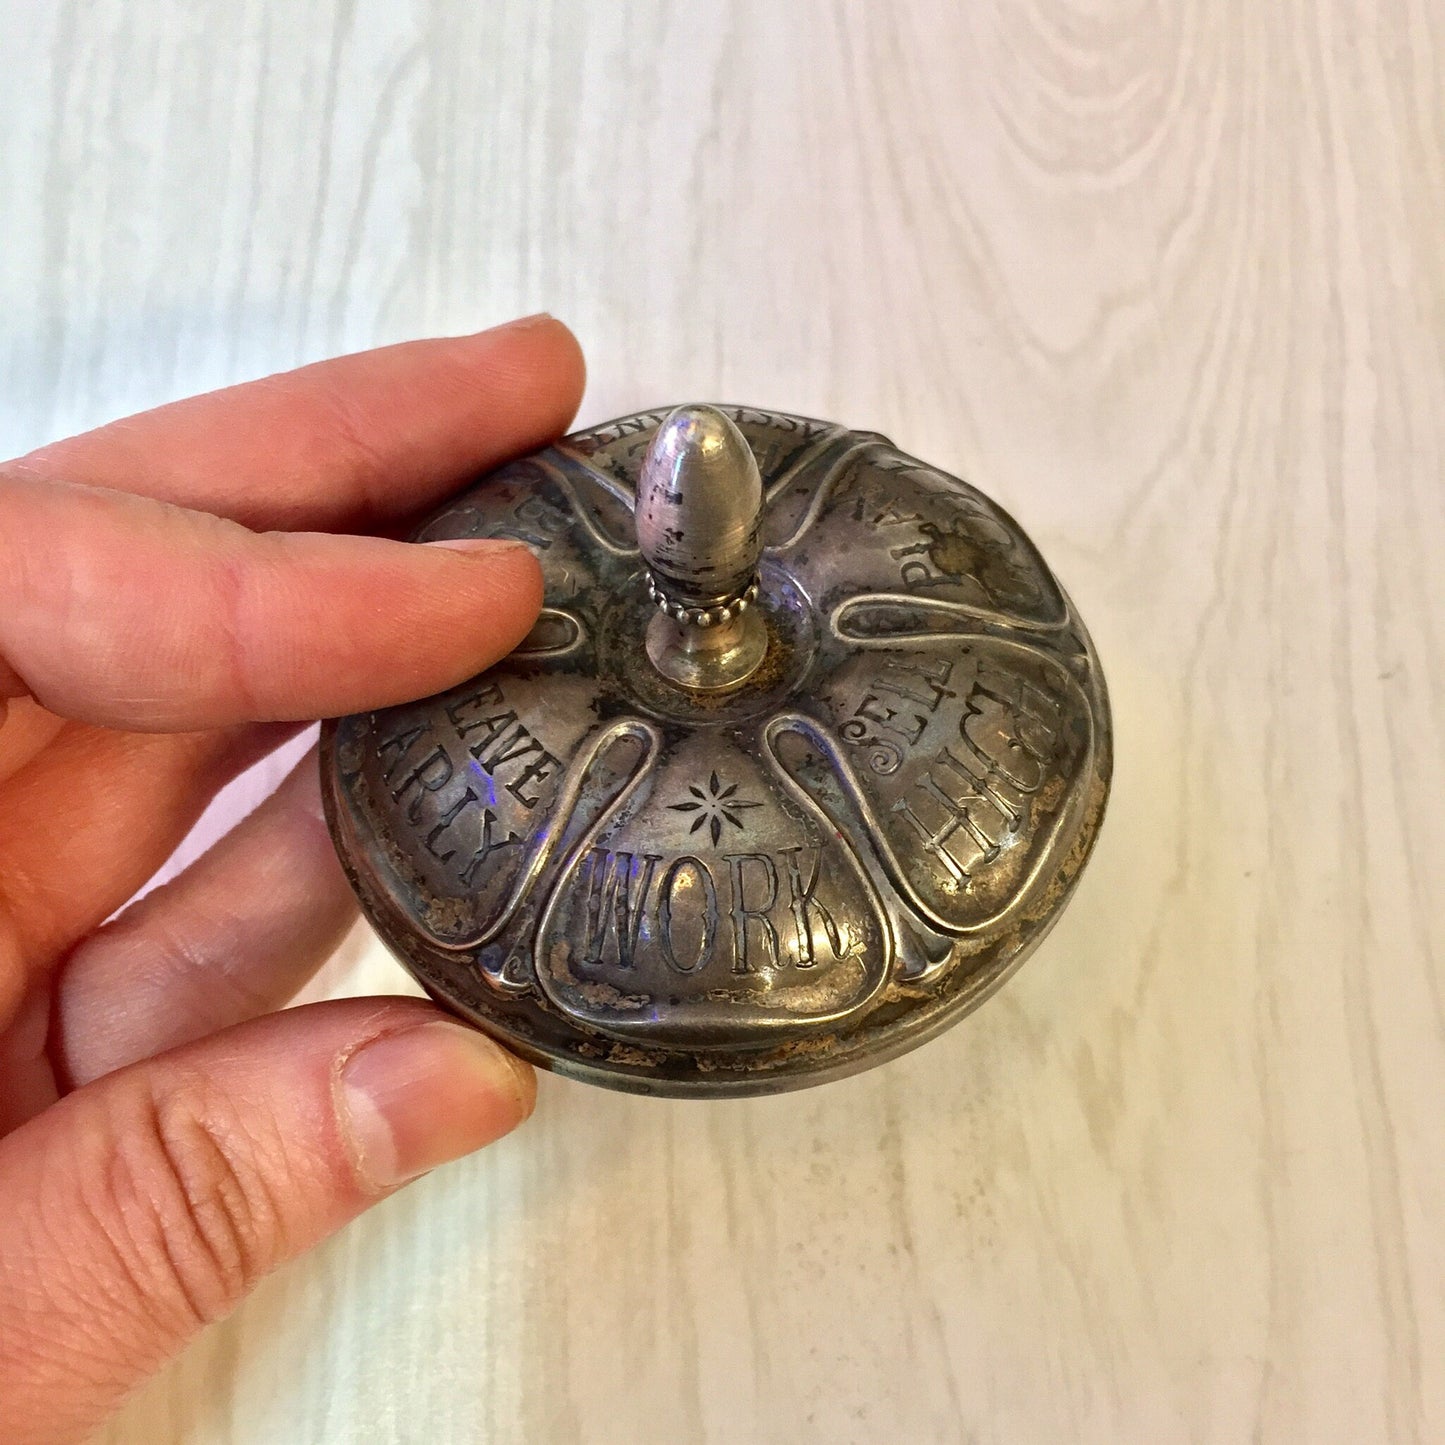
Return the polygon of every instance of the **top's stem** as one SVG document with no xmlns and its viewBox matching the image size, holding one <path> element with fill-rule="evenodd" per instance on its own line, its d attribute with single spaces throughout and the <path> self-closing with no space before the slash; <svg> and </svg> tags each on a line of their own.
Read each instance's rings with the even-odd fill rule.
<svg viewBox="0 0 1445 1445">
<path fill-rule="evenodd" d="M 762 485 L 755 457 L 738 427 L 716 408 L 698 405 L 675 409 L 660 426 L 644 458 L 637 486 L 635 515 L 639 548 L 649 568 L 649 589 L 660 610 L 647 631 L 647 653 L 661 674 L 691 689 L 710 690 L 737 685 L 759 667 L 767 648 L 767 629 L 755 608 L 761 541 Z"/>
</svg>

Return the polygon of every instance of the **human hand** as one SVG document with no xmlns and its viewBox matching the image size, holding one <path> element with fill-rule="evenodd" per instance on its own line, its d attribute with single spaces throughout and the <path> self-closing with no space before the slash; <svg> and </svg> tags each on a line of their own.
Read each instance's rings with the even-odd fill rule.
<svg viewBox="0 0 1445 1445">
<path fill-rule="evenodd" d="M 527 1116 L 535 1093 L 531 1069 L 416 999 L 344 1000 L 279 1012 L 347 929 L 354 907 L 321 819 L 314 754 L 255 813 L 176 879 L 108 920 L 169 855 L 219 787 L 309 719 L 386 705 L 452 686 L 505 655 L 529 630 L 541 601 L 540 571 L 526 550 L 505 544 L 407 546 L 383 535 L 481 470 L 560 434 L 578 403 L 584 370 L 575 341 L 561 324 L 539 317 L 476 336 L 389 347 L 163 407 L 0 466 L 0 1437 L 12 1445 L 80 1439 L 205 1324 L 227 1314 L 259 1279 L 419 1173 L 498 1138 Z"/>
</svg>

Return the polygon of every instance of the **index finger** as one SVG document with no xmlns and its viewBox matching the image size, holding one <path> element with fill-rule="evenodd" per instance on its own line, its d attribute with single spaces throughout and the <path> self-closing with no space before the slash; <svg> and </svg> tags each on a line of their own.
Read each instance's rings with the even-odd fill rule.
<svg viewBox="0 0 1445 1445">
<path fill-rule="evenodd" d="M 579 346 L 569 330 L 550 316 L 536 316 L 469 336 L 413 341 L 323 362 L 156 408 L 47 446 L 4 465 L 3 470 L 41 480 L 71 482 L 125 491 L 229 518 L 254 529 L 380 531 L 446 497 L 474 474 L 552 440 L 566 428 L 580 400 L 586 374 Z"/>
</svg>

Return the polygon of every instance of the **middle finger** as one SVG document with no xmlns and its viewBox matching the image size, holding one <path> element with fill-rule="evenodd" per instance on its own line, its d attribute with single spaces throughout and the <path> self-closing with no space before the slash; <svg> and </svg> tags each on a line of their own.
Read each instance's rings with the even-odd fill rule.
<svg viewBox="0 0 1445 1445">
<path fill-rule="evenodd" d="M 299 730 L 295 724 L 248 725 L 215 731 L 169 734 L 133 734 L 67 723 L 51 744 L 0 786 L 0 902 L 13 946 L 30 983 L 46 973 L 78 942 L 136 892 L 176 848 L 220 787 Z M 0 997 L 17 997 L 16 980 L 0 980 Z"/>
<path fill-rule="evenodd" d="M 277 1009 L 289 1002 L 337 946 L 357 914 L 355 900 L 341 870 L 323 819 L 314 748 L 268 800 L 180 875 L 133 905 L 76 949 L 58 981 L 51 1054 L 63 1087 L 76 1087 L 117 1068 Z"/>
</svg>

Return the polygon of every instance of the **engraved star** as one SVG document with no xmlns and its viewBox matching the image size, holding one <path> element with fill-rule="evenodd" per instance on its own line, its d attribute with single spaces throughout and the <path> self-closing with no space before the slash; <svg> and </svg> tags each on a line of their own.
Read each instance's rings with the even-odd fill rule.
<svg viewBox="0 0 1445 1445">
<path fill-rule="evenodd" d="M 719 843 L 725 821 L 741 830 L 744 822 L 734 814 L 741 810 L 759 807 L 760 803 L 738 799 L 734 796 L 739 789 L 736 783 L 723 787 L 715 770 L 710 777 L 706 791 L 695 785 L 689 785 L 688 790 L 693 800 L 667 806 L 673 811 L 699 813 L 689 831 L 695 834 L 707 825 L 714 847 Z"/>
</svg>

